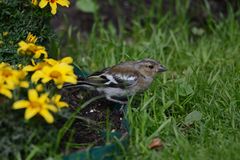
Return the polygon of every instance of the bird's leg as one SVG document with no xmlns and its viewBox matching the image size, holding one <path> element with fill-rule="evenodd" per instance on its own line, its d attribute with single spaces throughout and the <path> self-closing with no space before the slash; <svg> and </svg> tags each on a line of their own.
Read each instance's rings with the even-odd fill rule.
<svg viewBox="0 0 240 160">
<path fill-rule="evenodd" d="M 128 101 L 122 101 L 111 98 L 113 97 L 107 96 L 106 95 L 106 99 L 110 101 L 118 103 L 123 105 L 128 103 L 126 102 Z"/>
</svg>

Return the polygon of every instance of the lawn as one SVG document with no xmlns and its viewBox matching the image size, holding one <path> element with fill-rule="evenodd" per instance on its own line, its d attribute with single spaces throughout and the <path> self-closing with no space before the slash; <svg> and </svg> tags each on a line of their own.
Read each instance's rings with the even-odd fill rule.
<svg viewBox="0 0 240 160">
<path fill-rule="evenodd" d="M 156 4 L 142 10 L 141 5 L 135 14 L 131 14 L 131 22 L 123 21 L 127 19 L 119 17 L 117 25 L 110 22 L 106 24 L 101 21 L 100 15 L 95 14 L 93 26 L 89 32 L 70 24 L 62 23 L 62 26 L 55 30 L 57 40 L 51 38 L 47 47 L 52 57 L 72 56 L 76 65 L 90 73 L 118 63 L 123 61 L 150 58 L 158 60 L 169 70 L 157 76 L 149 89 L 145 92 L 129 98 L 128 109 L 126 116 L 129 122 L 130 132 L 129 146 L 123 149 L 121 153 L 115 158 L 122 159 L 226 159 L 232 160 L 240 158 L 240 96 L 239 92 L 240 88 L 240 27 L 239 18 L 240 10 L 234 10 L 229 6 L 226 14 L 217 18 L 206 9 L 208 16 L 204 19 L 204 23 L 193 23 L 188 14 L 186 5 L 178 4 L 177 15 L 170 11 L 161 14 L 155 11 Z M 12 123 L 9 128 L 0 129 L 0 133 L 6 138 L 0 138 L 0 147 L 4 156 L 8 155 L 13 159 L 59 159 L 63 155 L 56 146 L 56 135 L 62 134 L 56 128 L 41 122 L 34 121 L 29 123 L 25 122 L 22 115 L 17 117 L 13 115 L 8 116 L 11 111 L 4 113 L 4 109 L 0 115 Z M 158 150 L 150 149 L 148 146 L 153 138 L 161 138 L 164 147 Z M 6 125 L 4 120 L 0 120 L 1 128 Z M 8 134 L 11 134 L 12 138 L 8 139 Z M 31 132 L 25 131 L 29 127 Z M 16 130 L 12 129 L 17 125 Z M 19 121 L 20 127 L 17 122 L 12 121 Z"/>
</svg>

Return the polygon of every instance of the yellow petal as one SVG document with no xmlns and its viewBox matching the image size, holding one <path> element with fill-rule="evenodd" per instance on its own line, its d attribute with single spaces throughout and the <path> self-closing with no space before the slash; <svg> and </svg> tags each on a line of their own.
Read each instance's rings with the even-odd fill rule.
<svg viewBox="0 0 240 160">
<path fill-rule="evenodd" d="M 58 111 L 56 107 L 53 105 L 45 105 L 46 108 L 54 112 L 57 112 Z"/>
<path fill-rule="evenodd" d="M 61 5 L 62 6 L 69 7 L 70 3 L 68 0 L 57 0 L 57 3 Z"/>
<path fill-rule="evenodd" d="M 20 47 L 27 46 L 27 43 L 23 41 L 20 41 L 18 44 Z"/>
<path fill-rule="evenodd" d="M 49 102 L 48 93 L 44 93 L 43 95 L 42 93 L 38 100 L 40 103 L 44 103 Z"/>
<path fill-rule="evenodd" d="M 61 101 L 57 104 L 59 108 L 68 107 L 69 105 L 65 102 Z"/>
<path fill-rule="evenodd" d="M 41 52 L 37 51 L 36 51 L 33 57 L 37 59 L 41 56 Z"/>
<path fill-rule="evenodd" d="M 43 108 L 40 112 L 40 115 L 49 123 L 53 123 L 54 119 L 50 112 L 48 110 L 44 109 Z"/>
<path fill-rule="evenodd" d="M 56 14 L 57 6 L 56 2 L 52 3 L 50 3 L 51 8 L 51 12 L 54 16 Z"/>
<path fill-rule="evenodd" d="M 0 93 L 0 94 L 4 95 L 9 98 L 11 99 L 12 97 L 12 92 L 9 90 L 5 88 L 1 88 Z"/>
<path fill-rule="evenodd" d="M 64 107 L 68 107 L 68 104 L 66 102 L 60 101 L 61 97 L 61 95 L 57 94 L 53 97 L 52 96 L 52 100 L 55 105 L 60 108 Z"/>
<path fill-rule="evenodd" d="M 29 101 L 25 100 L 18 100 L 20 101 L 16 101 L 13 105 L 13 109 L 20 109 L 28 107 L 30 105 Z"/>
<path fill-rule="evenodd" d="M 2 33 L 4 37 L 5 36 L 6 36 L 10 33 L 8 32 L 4 32 Z"/>
<path fill-rule="evenodd" d="M 42 80 L 42 83 L 46 83 L 50 81 L 52 79 L 48 77 L 44 77 Z"/>
<path fill-rule="evenodd" d="M 59 84 L 63 84 L 64 82 L 62 75 L 61 77 L 55 78 L 53 79 L 55 84 L 58 85 Z"/>
<path fill-rule="evenodd" d="M 26 42 L 30 43 L 34 43 L 35 44 L 38 38 L 32 34 L 30 33 L 32 32 L 29 32 L 26 39 Z M 33 5 L 37 5 L 38 1 L 36 0 L 32 0 L 32 3 L 36 3 Z"/>
<path fill-rule="evenodd" d="M 66 57 L 62 59 L 61 62 L 65 63 L 70 64 L 74 61 L 73 60 L 71 57 Z"/>
<path fill-rule="evenodd" d="M 47 52 L 45 50 L 41 49 L 39 51 L 38 49 L 35 53 L 34 58 L 38 59 L 36 58 L 38 58 L 43 54 L 45 59 L 46 57 L 47 59 L 48 55 Z"/>
<path fill-rule="evenodd" d="M 39 109 L 37 108 L 28 107 L 25 111 L 25 119 L 28 120 L 34 116 L 39 112 Z"/>
<path fill-rule="evenodd" d="M 61 89 L 63 86 L 63 84 L 58 84 L 57 87 L 59 89 Z"/>
<path fill-rule="evenodd" d="M 54 65 L 58 63 L 59 62 L 53 59 L 49 58 L 50 59 L 44 59 L 44 61 L 53 66 Z"/>
<path fill-rule="evenodd" d="M 55 102 L 59 102 L 61 98 L 61 95 L 57 94 L 53 97 L 54 101 Z"/>
<path fill-rule="evenodd" d="M 46 0 L 41 0 L 39 4 L 39 7 L 42 8 L 43 8 L 47 5 L 48 1 Z"/>
<path fill-rule="evenodd" d="M 18 78 L 20 79 L 24 79 L 26 76 L 27 74 L 28 73 L 22 70 L 18 70 L 17 75 L 18 73 Z"/>
<path fill-rule="evenodd" d="M 32 3 L 35 5 L 39 4 L 38 3 L 38 1 L 36 0 L 32 0 Z"/>
<path fill-rule="evenodd" d="M 66 76 L 65 78 L 65 82 L 70 82 L 68 83 L 76 84 L 77 82 L 77 80 L 75 76 Z"/>
<path fill-rule="evenodd" d="M 39 92 L 43 91 L 43 85 L 42 84 L 38 84 L 36 87 L 36 90 Z"/>
<path fill-rule="evenodd" d="M 35 82 L 39 82 L 37 81 L 42 78 L 43 76 L 44 78 L 44 73 L 41 72 L 43 71 L 38 71 L 34 72 L 34 73 L 31 78 L 31 81 L 37 83 Z"/>
<path fill-rule="evenodd" d="M 38 95 L 37 91 L 33 89 L 30 89 L 28 92 L 28 97 L 30 101 L 38 101 L 39 98 Z"/>
<path fill-rule="evenodd" d="M 2 92 L 2 93 L 6 92 L 5 89 L 6 89 L 10 90 L 8 89 L 13 90 L 15 87 L 16 80 L 15 82 L 13 81 L 8 81 L 10 80 L 6 81 L 6 86 L 4 86 L 5 88 L 0 89 L 5 91 Z"/>
<path fill-rule="evenodd" d="M 24 88 L 28 88 L 29 86 L 29 82 L 27 81 L 24 81 L 20 82 L 20 87 Z"/>
<path fill-rule="evenodd" d="M 32 64 L 35 66 L 36 64 L 34 60 L 35 59 L 31 59 Z"/>
<path fill-rule="evenodd" d="M 42 53 L 44 56 L 44 58 L 47 58 L 48 56 L 47 52 L 45 51 L 46 50 L 42 51 Z"/>
<path fill-rule="evenodd" d="M 22 55 L 26 54 L 24 52 L 28 49 L 29 45 L 25 42 L 24 41 L 20 41 L 18 44 L 19 46 L 18 51 L 17 49 L 18 54 L 24 54 Z"/>
</svg>

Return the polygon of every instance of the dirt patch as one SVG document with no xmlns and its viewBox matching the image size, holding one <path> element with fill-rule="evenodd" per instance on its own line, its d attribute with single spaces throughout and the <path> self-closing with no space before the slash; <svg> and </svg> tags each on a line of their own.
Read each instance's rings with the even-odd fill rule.
<svg viewBox="0 0 240 160">
<path fill-rule="evenodd" d="M 126 126 L 123 125 L 124 116 L 123 111 L 120 105 L 109 101 L 103 98 L 97 100 L 92 102 L 82 109 L 76 115 L 73 123 L 66 133 L 62 139 L 61 146 L 61 150 L 66 153 L 66 152 L 70 152 L 78 150 L 84 150 L 90 146 L 94 146 L 103 145 L 107 142 L 111 142 L 114 141 L 111 135 L 120 135 L 118 136 L 126 135 L 128 131 L 127 132 Z M 82 91 L 78 89 L 63 89 L 62 94 L 65 98 L 64 100 L 68 102 L 70 106 L 69 115 L 77 111 L 81 105 L 88 101 L 93 97 L 100 96 L 95 93 L 90 92 Z M 61 128 L 67 119 L 61 121 L 56 125 Z"/>
</svg>

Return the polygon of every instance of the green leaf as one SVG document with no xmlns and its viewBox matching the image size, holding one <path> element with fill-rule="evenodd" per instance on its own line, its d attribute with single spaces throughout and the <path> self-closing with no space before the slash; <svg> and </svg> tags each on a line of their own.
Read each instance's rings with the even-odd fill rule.
<svg viewBox="0 0 240 160">
<path fill-rule="evenodd" d="M 183 96 L 187 96 L 193 93 L 194 92 L 192 86 L 186 82 L 184 82 L 180 84 L 179 87 L 179 95 Z"/>
<path fill-rule="evenodd" d="M 186 116 L 185 119 L 184 124 L 189 125 L 196 121 L 197 121 L 201 120 L 202 116 L 201 112 L 195 110 L 193 111 Z"/>
<path fill-rule="evenodd" d="M 76 5 L 76 7 L 80 10 L 84 12 L 93 13 L 95 13 L 97 11 L 98 7 L 96 3 L 92 0 L 77 0 Z"/>
</svg>

